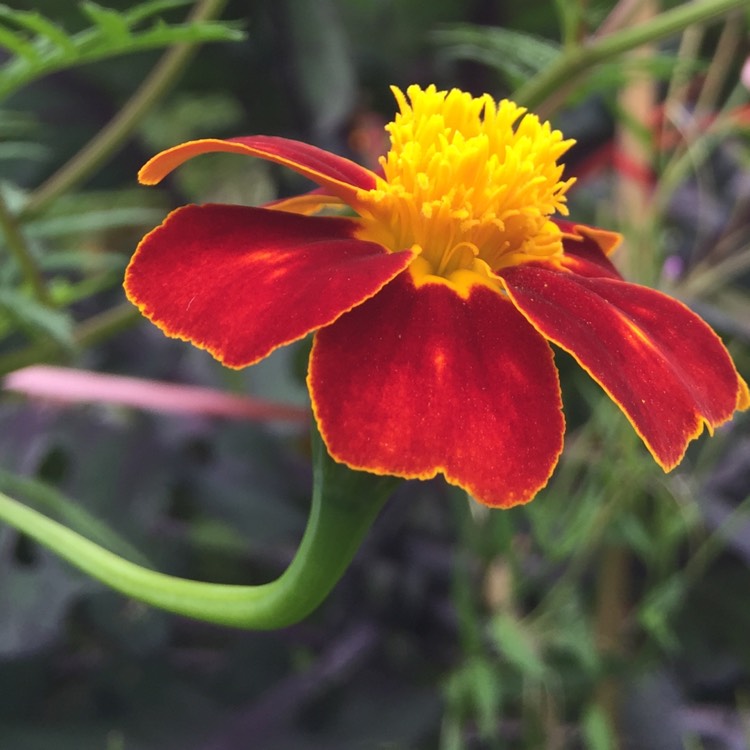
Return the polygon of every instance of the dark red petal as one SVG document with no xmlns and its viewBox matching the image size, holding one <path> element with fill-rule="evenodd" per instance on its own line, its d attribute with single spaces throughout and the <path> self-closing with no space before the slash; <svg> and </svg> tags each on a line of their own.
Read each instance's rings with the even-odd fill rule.
<svg viewBox="0 0 750 750">
<path fill-rule="evenodd" d="M 242 206 L 207 205 L 184 207 L 175 211 L 141 242 L 126 272 L 125 287 L 128 297 L 168 335 L 187 340 L 207 350 L 229 367 L 242 367 L 257 361 L 276 348 L 328 324 L 375 293 L 408 265 L 413 255 L 410 251 L 388 254 L 380 245 L 356 239 L 357 221 L 349 219 L 310 217 Z"/>
<path fill-rule="evenodd" d="M 332 194 L 347 202 L 356 200 L 357 189 L 369 190 L 376 186 L 376 177 L 371 171 L 345 158 L 302 142 L 273 136 L 250 136 L 225 140 L 219 139 L 205 139 L 186 142 L 159 153 L 146 163 L 139 173 L 139 178 L 142 183 L 151 185 L 159 182 L 169 173 L 186 161 L 198 155 L 214 152 L 229 152 L 257 157 L 286 166 L 325 188 Z"/>
<path fill-rule="evenodd" d="M 553 268 L 560 266 L 581 276 L 597 277 L 622 278 L 620 274 L 607 256 L 620 244 L 621 235 L 605 230 L 556 219 L 555 222 L 564 233 L 563 243 L 564 251 L 563 256 L 540 262 L 544 266 Z"/>
<path fill-rule="evenodd" d="M 410 274 L 401 274 L 375 297 L 315 334 L 308 379 L 316 419 L 331 456 L 349 466 L 381 474 L 424 479 L 443 473 L 449 482 L 461 486 L 486 505 L 507 507 L 528 501 L 547 483 L 562 450 L 564 427 L 558 378 L 549 346 L 501 294 L 484 286 L 475 286 L 466 300 L 445 284 L 426 284 L 415 289 Z"/>
<path fill-rule="evenodd" d="M 592 242 L 604 255 L 608 256 L 618 248 L 622 241 L 622 234 L 609 230 L 573 222 L 559 218 L 552 219 L 564 233 L 569 235 L 581 237 L 588 242 Z"/>
<path fill-rule="evenodd" d="M 744 386 L 725 348 L 714 332 L 684 305 L 655 290 L 608 278 L 587 278 L 530 264 L 504 269 L 500 272 L 512 301 L 540 333 L 573 355 L 621 408 L 658 462 L 666 470 L 673 468 L 681 459 L 689 442 L 701 433 L 705 424 L 709 430 L 727 421 L 743 401 Z"/>
</svg>

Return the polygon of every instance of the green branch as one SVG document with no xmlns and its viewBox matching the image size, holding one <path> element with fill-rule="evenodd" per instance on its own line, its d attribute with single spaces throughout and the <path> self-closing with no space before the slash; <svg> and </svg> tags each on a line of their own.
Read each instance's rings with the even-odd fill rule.
<svg viewBox="0 0 750 750">
<path fill-rule="evenodd" d="M 22 213 L 23 218 L 38 213 L 57 198 L 84 180 L 126 140 L 152 108 L 174 84 L 199 45 L 193 43 L 176 45 L 165 54 L 149 76 L 138 90 L 103 130 L 31 195 Z M 189 18 L 189 22 L 207 21 L 218 16 L 226 4 L 226 0 L 199 0 Z"/>
<path fill-rule="evenodd" d="M 556 61 L 518 89 L 513 96 L 515 100 L 531 109 L 537 109 L 541 103 L 594 66 L 640 46 L 669 37 L 696 23 L 704 23 L 737 9 L 748 7 L 748 0 L 704 0 L 686 3 L 658 15 L 647 22 L 602 37 L 575 47 L 566 48 Z"/>
<path fill-rule="evenodd" d="M 0 194 L 0 231 L 4 235 L 8 249 L 15 258 L 20 268 L 22 274 L 32 291 L 34 297 L 44 305 L 50 305 L 50 297 L 42 276 L 24 236 L 21 231 L 16 219 L 7 205 L 1 192 Z"/>
<path fill-rule="evenodd" d="M 398 480 L 353 471 L 329 458 L 320 439 L 315 437 L 315 469 L 312 504 L 309 520 L 297 554 L 285 572 L 273 582 L 255 586 L 245 586 L 199 582 L 159 573 L 124 559 L 53 520 L 0 493 L 0 519 L 53 551 L 79 569 L 125 595 L 142 602 L 171 612 L 213 623 L 249 629 L 272 629 L 286 626 L 302 620 L 323 601 L 349 565 L 369 528 Z"/>
</svg>

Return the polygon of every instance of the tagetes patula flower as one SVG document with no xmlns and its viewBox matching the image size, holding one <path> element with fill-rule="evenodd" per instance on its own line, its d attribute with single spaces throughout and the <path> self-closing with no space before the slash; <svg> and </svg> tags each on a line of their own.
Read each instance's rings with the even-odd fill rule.
<svg viewBox="0 0 750 750">
<path fill-rule="evenodd" d="M 487 505 L 505 507 L 528 501 L 548 482 L 562 451 L 564 428 L 560 387 L 550 343 L 570 353 L 622 410 L 657 461 L 667 471 L 680 462 L 688 443 L 707 427 L 710 432 L 750 404 L 750 394 L 718 336 L 686 306 L 656 291 L 624 281 L 607 257 L 619 242 L 619 235 L 553 217 L 566 214 L 566 192 L 571 184 L 558 160 L 573 143 L 513 102 L 410 86 L 405 94 L 393 88 L 400 110 L 387 128 L 391 145 L 378 174 L 336 155 L 297 141 L 265 136 L 191 141 L 162 152 L 142 167 L 140 181 L 153 185 L 186 160 L 211 151 L 233 152 L 283 164 L 318 184 L 318 191 L 260 208 L 231 205 L 189 205 L 176 210 L 141 242 L 127 271 L 125 286 L 129 298 L 166 334 L 192 342 L 232 368 L 254 364 L 279 347 L 315 332 L 307 379 L 315 418 L 331 457 L 355 469 L 424 480 L 440 474 Z M 330 203 L 350 206 L 357 218 L 312 216 Z"/>
</svg>

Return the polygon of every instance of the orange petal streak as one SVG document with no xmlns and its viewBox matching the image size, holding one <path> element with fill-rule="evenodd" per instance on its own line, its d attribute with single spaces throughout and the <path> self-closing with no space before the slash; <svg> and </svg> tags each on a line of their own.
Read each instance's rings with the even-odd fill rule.
<svg viewBox="0 0 750 750">
<path fill-rule="evenodd" d="M 346 205 L 340 198 L 326 194 L 322 187 L 303 194 L 286 198 L 278 199 L 263 205 L 264 208 L 292 213 L 296 213 L 309 216 L 314 215 L 325 209 L 335 208 L 339 208 Z"/>
<path fill-rule="evenodd" d="M 176 210 L 141 242 L 126 272 L 125 292 L 141 311 L 168 335 L 186 340 L 208 351 L 229 367 L 244 367 L 264 357 L 273 350 L 331 322 L 372 295 L 406 267 L 413 256 L 412 252 L 388 253 L 378 244 L 356 239 L 357 223 L 351 219 L 308 217 L 262 209 L 223 205 L 188 206 Z"/>
<path fill-rule="evenodd" d="M 659 464 L 666 470 L 673 468 L 682 458 L 689 442 L 701 433 L 705 425 L 710 430 L 727 421 L 742 402 L 745 387 L 720 339 L 704 322 L 683 304 L 657 291 L 611 278 L 583 277 L 535 264 L 504 269 L 500 272 L 512 301 L 541 334 L 570 353 L 623 410 Z"/>
<path fill-rule="evenodd" d="M 358 188 L 368 190 L 376 187 L 376 177 L 371 171 L 347 159 L 305 143 L 275 136 L 249 136 L 224 140 L 220 139 L 205 139 L 186 142 L 161 152 L 146 163 L 139 173 L 139 179 L 143 184 L 152 185 L 161 181 L 165 176 L 186 161 L 199 155 L 214 152 L 228 152 L 260 158 L 286 166 L 311 180 L 345 202 L 355 201 Z"/>
<path fill-rule="evenodd" d="M 424 479 L 443 473 L 449 482 L 461 486 L 486 505 L 505 507 L 529 501 L 547 483 L 562 450 L 564 426 L 558 378 L 549 346 L 503 296 L 484 286 L 475 286 L 464 300 L 446 285 L 426 284 L 415 289 L 410 274 L 401 274 L 373 298 L 316 334 L 308 378 L 315 415 L 331 456 L 352 467 L 377 473 Z"/>
</svg>

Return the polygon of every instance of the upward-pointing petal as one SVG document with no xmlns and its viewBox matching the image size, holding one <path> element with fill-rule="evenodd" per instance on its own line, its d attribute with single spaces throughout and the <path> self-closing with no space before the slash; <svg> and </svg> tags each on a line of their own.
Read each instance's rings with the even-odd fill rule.
<svg viewBox="0 0 750 750">
<path fill-rule="evenodd" d="M 279 137 L 260 135 L 228 139 L 204 139 L 186 142 L 161 152 L 148 161 L 139 172 L 139 179 L 143 184 L 152 185 L 158 183 L 169 173 L 186 161 L 199 155 L 214 152 L 230 152 L 264 159 L 288 167 L 314 182 L 348 203 L 354 201 L 359 189 L 370 190 L 376 186 L 376 177 L 373 172 L 345 158 L 303 142 Z"/>
</svg>

